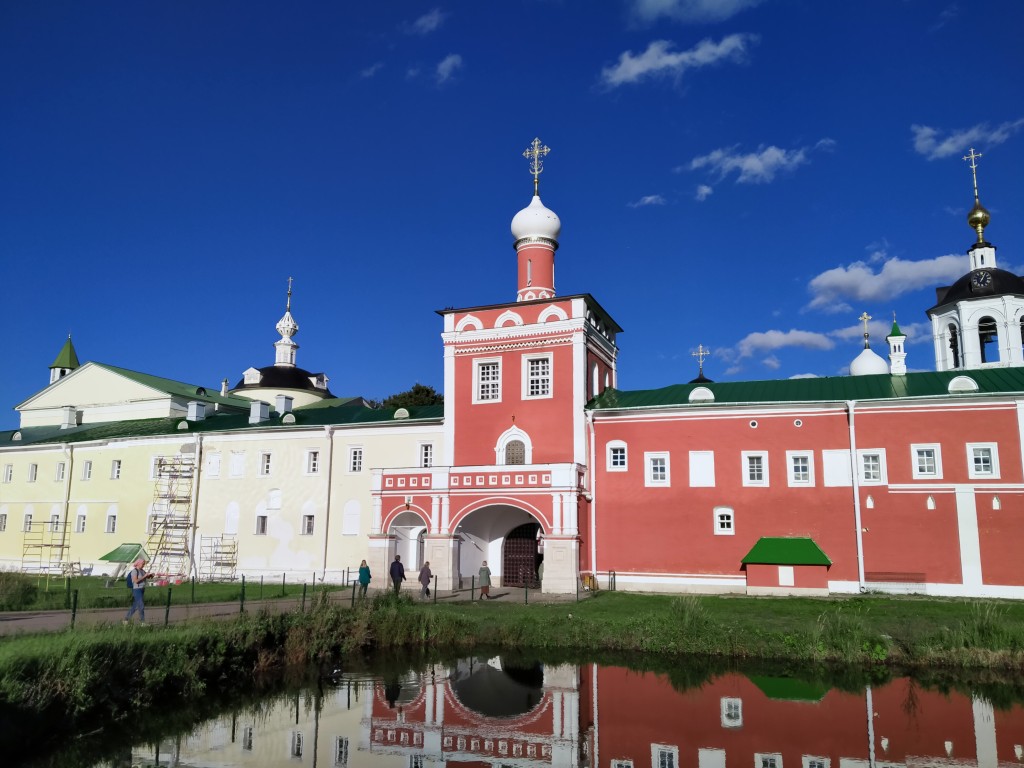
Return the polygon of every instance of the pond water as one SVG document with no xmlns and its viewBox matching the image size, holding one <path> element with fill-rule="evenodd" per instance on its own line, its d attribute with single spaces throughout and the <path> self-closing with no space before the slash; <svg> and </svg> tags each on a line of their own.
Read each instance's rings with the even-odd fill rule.
<svg viewBox="0 0 1024 768">
<path fill-rule="evenodd" d="M 662 674 L 594 664 L 532 664 L 496 656 L 464 658 L 450 663 L 425 665 L 413 671 L 375 674 L 333 670 L 311 687 L 264 699 L 151 743 L 132 744 L 123 734 L 96 768 L 155 766 L 297 768 L 377 766 L 389 768 L 544 766 L 631 768 L 919 768 L 926 766 L 1002 768 L 1024 765 L 1024 705 L 1001 695 L 998 707 L 983 695 L 933 689 L 906 677 L 879 684 L 843 683 L 843 689 L 779 674 L 687 673 Z M 47 765 L 74 764 L 55 755 L 45 760 Z"/>
</svg>

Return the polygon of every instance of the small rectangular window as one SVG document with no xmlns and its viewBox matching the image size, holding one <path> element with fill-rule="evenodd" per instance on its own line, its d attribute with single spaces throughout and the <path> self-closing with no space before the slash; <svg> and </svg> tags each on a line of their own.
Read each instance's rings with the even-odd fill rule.
<svg viewBox="0 0 1024 768">
<path fill-rule="evenodd" d="M 501 365 L 500 360 L 476 360 L 474 374 L 474 402 L 499 402 L 501 398 Z"/>
<path fill-rule="evenodd" d="M 23 531 L 29 534 L 32 530 L 33 520 L 32 514 L 25 514 L 23 522 Z"/>
<path fill-rule="evenodd" d="M 13 464 L 5 464 L 3 472 L 3 483 L 11 483 L 13 478 Z"/>
<path fill-rule="evenodd" d="M 254 728 L 251 726 L 245 726 L 242 731 L 241 744 L 241 748 L 246 751 L 251 751 L 253 748 L 253 736 Z"/>
<path fill-rule="evenodd" d="M 76 521 L 76 527 L 75 529 L 76 533 L 84 533 L 86 530 L 86 514 L 78 514 Z"/>
<path fill-rule="evenodd" d="M 309 474 L 318 474 L 320 470 L 320 452 L 315 450 L 307 452 L 306 471 Z"/>
<path fill-rule="evenodd" d="M 5 532 L 7 527 L 7 515 L 7 513 L 0 514 L 0 532 Z"/>
<path fill-rule="evenodd" d="M 303 734 L 297 731 L 293 731 L 291 737 L 291 743 L 290 756 L 293 758 L 302 758 L 303 754 Z"/>
<path fill-rule="evenodd" d="M 742 727 L 743 722 L 742 711 L 742 699 L 734 697 L 724 697 L 720 699 L 721 722 L 722 727 L 727 728 L 737 728 Z"/>
<path fill-rule="evenodd" d="M 362 471 L 363 467 L 363 449 L 360 447 L 351 447 L 349 450 L 349 473 L 358 473 Z"/>
<path fill-rule="evenodd" d="M 420 462 L 419 467 L 426 468 L 432 467 L 433 463 L 433 444 L 429 443 L 420 444 Z"/>
<path fill-rule="evenodd" d="M 887 475 L 884 449 L 870 448 L 858 451 L 861 484 L 874 485 L 884 485 L 887 481 Z"/>
<path fill-rule="evenodd" d="M 112 480 L 116 480 L 120 479 L 121 475 L 122 461 L 119 459 L 114 459 L 111 463 L 111 472 L 110 476 Z"/>
<path fill-rule="evenodd" d="M 670 477 L 669 452 L 645 452 L 644 456 L 645 470 L 645 485 L 649 487 L 665 487 L 670 486 Z"/>
<path fill-rule="evenodd" d="M 255 535 L 267 535 L 267 515 L 257 515 L 255 521 Z"/>
<path fill-rule="evenodd" d="M 62 482 L 65 478 L 65 473 L 66 467 L 65 462 L 58 462 L 56 466 L 55 477 L 55 481 Z"/>
<path fill-rule="evenodd" d="M 38 474 L 38 464 L 33 463 L 29 465 L 28 482 L 36 482 Z"/>
<path fill-rule="evenodd" d="M 268 452 L 262 452 L 260 455 L 259 472 L 260 476 L 268 476 L 271 474 L 272 460 L 272 454 Z"/>
<path fill-rule="evenodd" d="M 742 452 L 743 472 L 743 486 L 769 486 L 768 461 L 768 454 L 765 452 L 752 452 L 747 451 Z"/>
<path fill-rule="evenodd" d="M 340 768 L 343 768 L 348 765 L 349 749 L 349 739 L 346 737 L 336 737 L 334 753 L 335 757 L 334 765 Z"/>
<path fill-rule="evenodd" d="M 106 533 L 111 534 L 116 533 L 117 525 L 117 516 L 113 514 L 107 516 L 106 523 Z"/>
<path fill-rule="evenodd" d="M 59 532 L 61 527 L 59 514 L 53 514 L 50 518 L 50 532 Z"/>
<path fill-rule="evenodd" d="M 524 356 L 523 360 L 524 366 L 523 399 L 547 398 L 552 396 L 552 358 L 550 354 L 539 356 Z"/>
<path fill-rule="evenodd" d="M 304 515 L 302 522 L 302 535 L 313 535 L 314 531 L 314 515 Z"/>
<path fill-rule="evenodd" d="M 88 460 L 83 462 L 82 475 L 82 480 L 87 481 L 91 479 L 92 475 L 92 460 Z"/>
<path fill-rule="evenodd" d="M 801 486 L 815 486 L 813 453 L 809 451 L 787 451 L 788 477 L 788 483 L 790 487 Z"/>
<path fill-rule="evenodd" d="M 998 455 L 998 447 L 996 443 L 975 443 L 967 445 L 968 463 L 968 476 L 973 479 L 1000 478 L 1000 471 Z"/>
<path fill-rule="evenodd" d="M 716 507 L 714 510 L 714 531 L 715 535 L 735 535 L 734 522 L 734 513 L 733 509 L 726 507 Z"/>
<path fill-rule="evenodd" d="M 626 444 L 616 440 L 616 442 L 607 444 L 607 470 L 613 472 L 624 472 L 628 470 L 628 456 Z"/>
</svg>

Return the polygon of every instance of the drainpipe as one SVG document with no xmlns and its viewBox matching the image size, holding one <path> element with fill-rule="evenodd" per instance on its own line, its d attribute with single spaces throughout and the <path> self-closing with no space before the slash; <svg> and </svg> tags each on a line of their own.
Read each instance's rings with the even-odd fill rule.
<svg viewBox="0 0 1024 768">
<path fill-rule="evenodd" d="M 322 560 L 323 564 L 323 568 L 320 580 L 325 581 L 326 577 L 329 536 L 329 532 L 333 467 L 333 435 L 334 427 L 327 424 L 324 428 L 324 432 L 328 442 L 326 468 L 326 490 L 324 531 L 323 554 Z"/>
<path fill-rule="evenodd" d="M 191 510 L 191 525 L 192 529 L 191 536 L 191 543 L 189 555 L 190 559 L 190 573 L 194 578 L 198 578 L 198 574 L 196 562 L 196 543 L 198 527 L 198 510 L 203 446 L 202 435 L 195 434 L 195 452 L 194 479 L 192 491 Z"/>
<path fill-rule="evenodd" d="M 858 570 L 858 585 L 860 593 L 865 590 L 863 533 L 860 500 L 859 495 L 860 490 L 855 423 L 855 401 L 850 400 L 846 402 L 848 414 L 851 472 L 856 532 L 857 564 Z"/>
<path fill-rule="evenodd" d="M 68 457 L 68 464 L 65 478 L 64 499 L 64 523 L 62 527 L 61 542 L 61 561 L 63 564 L 67 545 L 67 540 L 69 521 L 71 486 L 74 469 L 73 444 L 67 444 L 63 447 L 63 451 Z M 49 525 L 49 521 L 45 521 L 44 525 Z"/>
<path fill-rule="evenodd" d="M 589 508 L 590 516 L 590 532 L 591 566 L 596 579 L 597 572 L 596 523 L 596 440 L 594 423 L 592 411 L 586 411 L 586 417 L 590 440 L 590 452 L 588 473 L 589 483 L 588 493 L 590 494 Z"/>
</svg>

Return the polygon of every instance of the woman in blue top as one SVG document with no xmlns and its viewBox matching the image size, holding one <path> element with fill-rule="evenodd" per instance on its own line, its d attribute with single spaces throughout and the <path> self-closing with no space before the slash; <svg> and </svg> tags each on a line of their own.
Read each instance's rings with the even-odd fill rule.
<svg viewBox="0 0 1024 768">
<path fill-rule="evenodd" d="M 365 598 L 371 578 L 371 574 L 366 560 L 365 559 L 361 561 L 358 578 L 360 586 L 359 598 Z"/>
</svg>

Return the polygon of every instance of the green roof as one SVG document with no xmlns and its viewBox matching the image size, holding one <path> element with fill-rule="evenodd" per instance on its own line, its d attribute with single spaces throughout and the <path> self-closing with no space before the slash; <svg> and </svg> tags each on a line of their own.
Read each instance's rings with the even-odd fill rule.
<svg viewBox="0 0 1024 768">
<path fill-rule="evenodd" d="M 781 700 L 811 702 L 818 702 L 822 700 L 829 690 L 828 686 L 818 682 L 814 682 L 784 677 L 758 676 L 750 676 L 750 680 L 756 686 L 770 699 Z"/>
<path fill-rule="evenodd" d="M 331 407 L 306 406 L 293 410 L 294 422 L 284 423 L 280 415 L 272 411 L 269 419 L 257 424 L 249 424 L 248 413 L 215 413 L 200 421 L 187 421 L 182 416 L 88 424 L 66 429 L 57 426 L 27 427 L 20 430 L 0 432 L 0 447 L 9 445 L 51 443 L 72 443 L 138 437 L 249 430 L 288 429 L 307 427 L 378 424 L 382 425 L 429 421 L 440 422 L 443 416 L 443 404 L 427 406 L 413 406 L 406 409 L 409 413 L 409 419 L 394 419 L 395 409 L 373 409 L 357 405 L 343 405 Z M 14 434 L 20 434 L 20 443 L 13 441 Z M 188 429 L 178 429 L 183 422 L 187 424 Z"/>
<path fill-rule="evenodd" d="M 828 557 L 810 537 L 762 537 L 758 541 L 741 561 L 744 565 L 751 564 L 794 565 L 820 565 L 831 566 L 832 562 Z"/>
<path fill-rule="evenodd" d="M 192 400 L 202 400 L 216 403 L 248 411 L 252 400 L 234 395 L 221 395 L 219 387 L 207 388 L 201 385 L 190 384 L 106 364 L 94 362 L 92 364 L 119 374 L 139 383 L 172 395 Z"/>
<path fill-rule="evenodd" d="M 891 332 L 887 338 L 897 336 L 904 336 L 896 321 L 894 316 Z"/>
<path fill-rule="evenodd" d="M 118 563 L 129 563 L 141 557 L 148 560 L 148 556 L 141 544 L 135 543 L 123 543 L 114 550 L 100 557 L 100 560 Z"/>
<path fill-rule="evenodd" d="M 1024 394 L 1024 366 L 986 369 L 911 373 L 901 376 L 883 374 L 860 376 L 822 377 L 738 382 L 716 382 L 677 384 L 657 389 L 625 391 L 608 388 L 586 406 L 594 410 L 633 409 L 665 407 L 683 407 L 696 408 L 725 404 L 738 404 L 838 402 L 932 397 L 963 398 L 964 394 L 949 395 L 948 391 L 949 381 L 960 376 L 966 376 L 978 383 L 978 391 L 968 395 L 989 394 Z M 698 387 L 705 387 L 713 393 L 714 401 L 689 402 L 690 393 Z"/>
<path fill-rule="evenodd" d="M 68 338 L 50 368 L 59 368 L 74 369 L 78 368 L 80 364 L 69 333 Z"/>
</svg>

